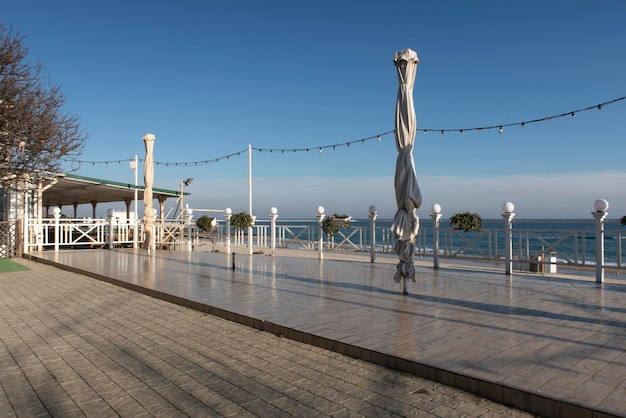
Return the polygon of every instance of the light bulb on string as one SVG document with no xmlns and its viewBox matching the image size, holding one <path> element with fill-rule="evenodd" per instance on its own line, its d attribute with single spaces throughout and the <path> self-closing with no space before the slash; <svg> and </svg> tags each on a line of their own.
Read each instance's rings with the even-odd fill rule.
<svg viewBox="0 0 626 418">
<path fill-rule="evenodd" d="M 377 141 L 380 142 L 381 142 L 381 139 L 380 134 L 377 138 Z"/>
<path fill-rule="evenodd" d="M 502 134 L 503 133 L 503 129 L 501 125 L 499 128 L 499 134 Z"/>
<path fill-rule="evenodd" d="M 319 153 L 321 154 L 323 152 L 321 146 L 319 149 Z"/>
</svg>

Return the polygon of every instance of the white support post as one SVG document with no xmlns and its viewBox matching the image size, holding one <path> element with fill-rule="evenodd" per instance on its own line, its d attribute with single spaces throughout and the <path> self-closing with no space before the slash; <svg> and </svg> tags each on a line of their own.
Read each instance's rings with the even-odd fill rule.
<svg viewBox="0 0 626 418">
<path fill-rule="evenodd" d="M 250 143 L 248 146 L 248 203 L 249 203 L 248 207 L 250 216 L 254 216 L 252 214 L 252 149 Z M 252 255 L 253 253 L 253 230 L 252 226 L 248 226 L 248 236 L 249 254 Z"/>
<path fill-rule="evenodd" d="M 131 163 L 131 168 L 134 169 L 134 209 L 133 232 L 133 248 L 136 249 L 139 247 L 138 242 L 138 157 L 139 156 L 135 155 L 134 159 Z"/>
<path fill-rule="evenodd" d="M 594 204 L 595 212 L 591 213 L 596 221 L 596 273 L 596 283 L 603 283 L 604 279 L 604 221 L 608 214 L 607 210 L 609 206 L 608 202 L 603 199 L 598 199 Z"/>
<path fill-rule="evenodd" d="M 514 208 L 514 204 L 510 202 L 505 202 L 502 207 L 503 211 L 502 216 L 504 220 L 505 240 L 505 275 L 512 275 L 512 220 L 516 214 L 513 212 Z"/>
<path fill-rule="evenodd" d="M 278 210 L 275 206 L 270 209 L 270 217 L 271 239 L 271 255 L 275 257 L 276 239 L 276 219 L 278 216 Z"/>
<path fill-rule="evenodd" d="M 226 231 L 226 239 L 227 255 L 230 255 L 231 240 L 230 229 L 230 221 L 232 214 L 232 209 L 228 207 L 224 210 L 225 225 Z"/>
<path fill-rule="evenodd" d="M 114 229 L 114 213 L 113 209 L 108 209 L 107 214 L 109 225 L 108 246 L 109 250 L 113 249 L 114 235 L 113 233 Z"/>
<path fill-rule="evenodd" d="M 321 260 L 323 259 L 323 232 L 322 223 L 324 219 L 325 216 L 324 211 L 325 210 L 323 206 L 319 206 L 317 209 L 317 219 L 318 225 L 319 239 L 318 248 L 319 252 L 318 259 Z"/>
<path fill-rule="evenodd" d="M 372 205 L 369 207 L 370 229 L 371 233 L 370 234 L 371 238 L 370 249 L 370 259 L 371 263 L 375 263 L 376 253 L 376 241 L 375 222 L 377 218 L 377 210 L 376 206 Z"/>
<path fill-rule="evenodd" d="M 441 206 L 436 203 L 432 205 L 431 212 L 431 217 L 433 221 L 433 269 L 439 269 L 439 234 L 440 220 L 442 216 L 441 211 Z"/>
<path fill-rule="evenodd" d="M 54 229 L 55 233 L 54 251 L 57 252 L 59 251 L 60 233 L 60 229 L 59 220 L 61 215 L 61 211 L 59 207 L 55 207 L 53 210 L 53 214 L 55 221 L 55 225 Z"/>
<path fill-rule="evenodd" d="M 193 211 L 191 208 L 187 208 L 186 212 L 187 218 L 187 251 L 191 252 L 193 247 L 192 240 L 192 223 L 191 223 L 193 215 Z"/>
</svg>

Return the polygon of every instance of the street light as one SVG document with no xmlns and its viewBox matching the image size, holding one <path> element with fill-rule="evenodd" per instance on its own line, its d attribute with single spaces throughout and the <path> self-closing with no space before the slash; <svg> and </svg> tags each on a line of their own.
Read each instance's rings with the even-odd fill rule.
<svg viewBox="0 0 626 418">
<path fill-rule="evenodd" d="M 596 221 L 596 279 L 596 283 L 603 283 L 604 279 L 604 221 L 608 214 L 609 202 L 604 199 L 599 199 L 594 202 L 593 207 L 595 211 L 591 213 Z"/>
<path fill-rule="evenodd" d="M 316 211 L 317 213 L 318 230 L 319 234 L 319 243 L 318 245 L 319 249 L 319 253 L 318 257 L 321 261 L 323 258 L 323 232 L 322 223 L 324 219 L 325 215 L 324 213 L 326 209 L 322 206 L 318 206 Z"/>
<path fill-rule="evenodd" d="M 230 254 L 230 246 L 231 242 L 230 233 L 230 221 L 232 214 L 232 210 L 230 207 L 226 207 L 224 211 L 225 222 L 226 236 L 227 254 Z"/>
<path fill-rule="evenodd" d="M 442 216 L 442 208 L 440 204 L 434 203 L 431 207 L 431 216 L 433 223 L 433 269 L 439 269 L 439 232 L 440 220 Z"/>
<path fill-rule="evenodd" d="M 181 180 L 180 185 L 180 200 L 181 216 L 181 220 L 183 219 L 184 215 L 184 187 L 188 187 L 192 182 L 194 178 L 188 178 L 185 180 Z"/>
<path fill-rule="evenodd" d="M 377 218 L 377 209 L 375 205 L 371 205 L 368 210 L 369 212 L 370 224 L 371 246 L 370 251 L 370 255 L 371 263 L 375 262 L 376 239 L 375 228 L 375 222 Z"/>
<path fill-rule="evenodd" d="M 511 275 L 512 273 L 512 221 L 515 215 L 514 211 L 515 207 L 513 203 L 507 200 L 502 206 L 502 216 L 504 220 L 505 234 L 505 275 Z"/>
<path fill-rule="evenodd" d="M 278 216 L 278 210 L 276 207 L 272 207 L 270 210 L 271 236 L 271 255 L 275 257 L 276 237 L 276 219 Z"/>
<path fill-rule="evenodd" d="M 138 182 L 138 157 L 139 156 L 135 155 L 134 159 L 130 161 L 130 167 L 134 172 L 134 210 L 133 233 L 133 248 L 138 248 L 138 206 L 137 208 L 138 202 L 138 188 L 137 190 Z"/>
</svg>

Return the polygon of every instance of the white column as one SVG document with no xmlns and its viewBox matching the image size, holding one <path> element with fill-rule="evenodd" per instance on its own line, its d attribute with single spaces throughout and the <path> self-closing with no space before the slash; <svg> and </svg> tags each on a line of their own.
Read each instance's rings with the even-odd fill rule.
<svg viewBox="0 0 626 418">
<path fill-rule="evenodd" d="M 134 210 L 133 233 L 133 248 L 136 249 L 138 248 L 138 188 L 137 190 L 138 184 L 138 157 L 136 154 L 131 164 L 131 168 L 134 169 Z"/>
<path fill-rule="evenodd" d="M 271 241 L 271 255 L 275 257 L 276 237 L 276 221 L 278 210 L 275 206 L 270 209 L 270 215 Z"/>
<path fill-rule="evenodd" d="M 59 221 L 61 214 L 61 210 L 58 206 L 53 209 L 53 214 L 55 221 L 55 225 L 54 229 L 55 233 L 54 251 L 57 252 L 59 251 L 60 231 Z"/>
<path fill-rule="evenodd" d="M 609 206 L 608 202 L 603 199 L 595 200 L 594 206 L 595 212 L 590 213 L 594 216 L 596 223 L 596 283 L 603 283 L 604 277 L 604 220 L 608 214 L 607 210 Z"/>
<path fill-rule="evenodd" d="M 440 220 L 442 216 L 441 211 L 441 206 L 436 203 L 431 206 L 431 217 L 433 221 L 433 269 L 439 269 L 439 226 Z"/>
<path fill-rule="evenodd" d="M 230 232 L 230 221 L 232 214 L 232 209 L 228 206 L 224 211 L 226 235 L 226 240 L 227 254 L 230 254 L 231 239 Z"/>
<path fill-rule="evenodd" d="M 187 235 L 188 239 L 187 246 L 187 251 L 192 251 L 192 223 L 191 223 L 193 215 L 193 211 L 191 208 L 187 208 L 186 212 L 187 218 Z"/>
<path fill-rule="evenodd" d="M 512 220 L 516 214 L 513 212 L 514 208 L 514 204 L 510 202 L 505 202 L 502 207 L 503 212 L 502 216 L 504 220 L 505 238 L 505 275 L 512 275 Z"/>
<path fill-rule="evenodd" d="M 376 254 L 376 239 L 375 226 L 375 222 L 377 218 L 377 209 L 375 205 L 371 205 L 369 208 L 370 227 L 371 233 L 370 235 L 371 237 L 370 260 L 372 264 L 375 262 Z"/>
<path fill-rule="evenodd" d="M 248 146 L 248 197 L 249 203 L 248 212 L 252 217 L 252 156 L 252 151 L 250 143 Z M 252 226 L 248 226 L 248 234 L 249 254 L 252 255 L 253 253 L 253 230 Z"/>
<path fill-rule="evenodd" d="M 319 240 L 318 246 L 319 252 L 318 259 L 322 260 L 323 258 L 323 234 L 322 223 L 324 219 L 325 215 L 324 214 L 324 210 L 325 210 L 323 206 L 319 206 L 317 209 L 317 220 L 318 224 Z"/>
<path fill-rule="evenodd" d="M 113 247 L 113 243 L 114 239 L 113 234 L 114 226 L 114 222 L 113 209 L 109 209 L 107 212 L 107 216 L 109 223 L 109 228 L 108 243 L 109 243 L 108 248 L 110 251 Z"/>
</svg>

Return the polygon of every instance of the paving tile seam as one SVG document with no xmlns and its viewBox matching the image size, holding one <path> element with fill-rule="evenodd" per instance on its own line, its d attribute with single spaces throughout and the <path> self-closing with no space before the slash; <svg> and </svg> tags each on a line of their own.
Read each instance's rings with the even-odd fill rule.
<svg viewBox="0 0 626 418">
<path fill-rule="evenodd" d="M 479 379 L 468 378 L 460 375 L 456 378 L 449 378 L 458 374 L 446 372 L 435 367 L 409 361 L 400 358 L 366 350 L 360 350 L 358 347 L 294 330 L 289 328 L 222 309 L 176 297 L 163 292 L 159 292 L 126 282 L 78 269 L 43 260 L 48 264 L 104 281 L 160 299 L 194 309 L 248 326 L 258 330 L 278 335 L 283 335 L 294 340 L 309 344 L 384 366 L 399 370 L 412 369 L 427 378 L 438 380 L 440 375 L 447 376 L 442 382 L 456 387 L 456 380 L 467 380 L 471 381 L 470 387 L 479 387 L 478 393 L 480 394 L 480 386 L 488 385 L 487 381 L 481 384 Z M 535 394 L 529 394 L 537 399 L 536 404 L 554 403 L 559 408 L 562 402 L 566 408 L 569 404 Z M 502 402 L 502 395 L 497 395 L 495 401 Z M 514 406 L 521 407 L 515 403 L 510 403 Z M 34 261 L 43 261 L 36 258 Z M 413 366 L 407 366 L 410 362 Z M 501 390 L 509 390 L 507 387 Z M 417 373 L 410 373 L 419 376 Z"/>
</svg>

